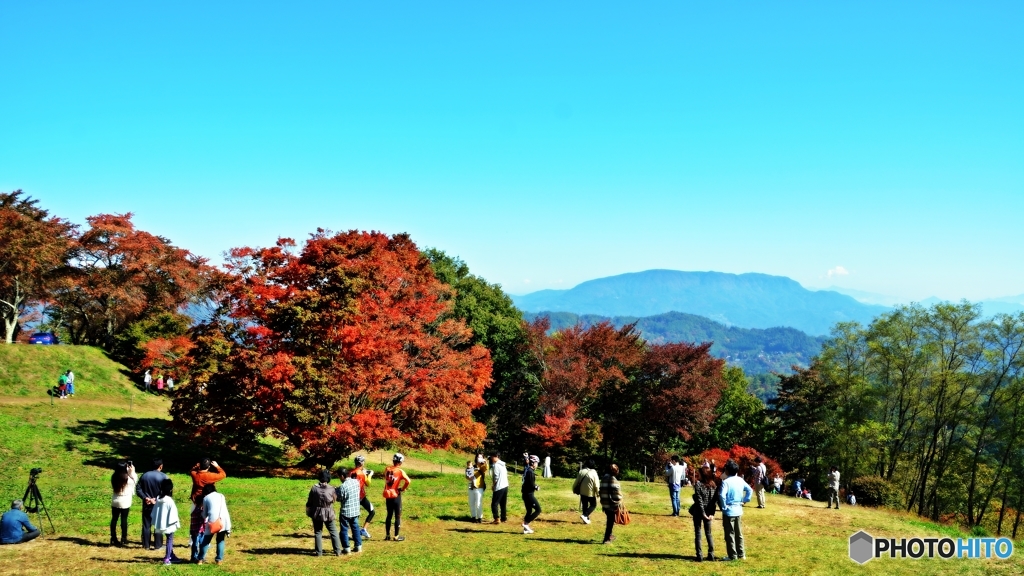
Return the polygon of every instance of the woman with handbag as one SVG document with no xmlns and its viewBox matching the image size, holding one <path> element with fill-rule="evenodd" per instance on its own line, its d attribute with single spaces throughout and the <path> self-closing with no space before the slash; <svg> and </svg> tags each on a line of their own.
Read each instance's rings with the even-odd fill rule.
<svg viewBox="0 0 1024 576">
<path fill-rule="evenodd" d="M 225 546 L 224 540 L 231 532 L 231 520 L 224 496 L 216 491 L 215 484 L 209 484 L 203 487 L 202 511 L 203 523 L 200 535 L 202 539 L 197 564 L 203 564 L 211 542 L 216 538 L 216 552 L 215 563 L 219 564 L 223 561 Z"/>
<path fill-rule="evenodd" d="M 606 528 L 602 544 L 609 544 L 614 540 L 613 531 L 615 523 L 628 523 L 628 515 L 623 505 L 623 498 L 620 485 L 617 478 L 620 470 L 615 463 L 609 465 L 607 473 L 602 477 L 599 492 L 602 509 L 606 515 Z"/>
</svg>

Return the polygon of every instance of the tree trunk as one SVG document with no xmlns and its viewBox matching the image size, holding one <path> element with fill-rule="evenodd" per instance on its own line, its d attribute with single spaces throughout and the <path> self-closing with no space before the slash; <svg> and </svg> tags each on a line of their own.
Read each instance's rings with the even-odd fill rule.
<svg viewBox="0 0 1024 576">
<path fill-rule="evenodd" d="M 1002 525 L 1003 523 L 1006 506 L 1006 502 L 1008 487 L 1008 483 L 1004 483 L 1004 488 L 1001 501 L 1000 509 L 997 526 L 997 536 L 1001 536 Z M 980 524 L 980 518 L 979 521 Z"/>
</svg>

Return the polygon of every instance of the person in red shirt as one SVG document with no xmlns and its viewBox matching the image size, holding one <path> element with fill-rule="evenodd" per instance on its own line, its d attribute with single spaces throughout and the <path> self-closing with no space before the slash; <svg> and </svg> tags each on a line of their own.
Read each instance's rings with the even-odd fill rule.
<svg viewBox="0 0 1024 576">
<path fill-rule="evenodd" d="M 362 455 L 359 455 L 354 458 L 355 464 L 355 468 L 349 473 L 349 477 L 356 479 L 359 483 L 360 489 L 360 504 L 367 512 L 367 516 L 361 529 L 361 537 L 364 539 L 369 539 L 370 535 L 367 530 L 367 527 L 373 519 L 375 515 L 375 508 L 366 495 L 366 487 L 370 485 L 373 474 L 373 471 L 366 468 L 365 463 L 366 458 Z"/>
<path fill-rule="evenodd" d="M 394 541 L 404 541 L 404 537 L 399 535 L 401 523 L 402 503 L 402 494 L 411 484 L 411 478 L 400 468 L 405 458 L 401 453 L 396 453 L 393 458 L 393 465 L 386 468 L 385 472 L 383 496 L 385 500 L 387 513 L 385 524 L 386 528 L 386 535 L 385 540 L 391 540 L 391 530 L 392 520 L 394 517 L 395 534 Z"/>
<path fill-rule="evenodd" d="M 193 483 L 190 495 L 190 499 L 194 504 L 201 496 L 202 490 L 206 485 L 218 482 L 226 478 L 226 472 L 220 467 L 216 461 L 212 461 L 208 458 L 203 458 L 200 462 L 195 465 L 190 472 Z"/>
</svg>

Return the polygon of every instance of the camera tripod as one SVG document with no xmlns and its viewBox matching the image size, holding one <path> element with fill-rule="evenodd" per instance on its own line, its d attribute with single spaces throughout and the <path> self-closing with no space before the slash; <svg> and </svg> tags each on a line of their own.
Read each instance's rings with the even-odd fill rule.
<svg viewBox="0 0 1024 576">
<path fill-rule="evenodd" d="M 55 533 L 55 529 L 37 484 L 38 473 L 30 473 L 30 479 L 23 498 L 26 513 L 34 513 L 40 516 L 40 528 L 42 528 L 40 509 L 45 515 L 51 526 L 51 531 Z"/>
</svg>

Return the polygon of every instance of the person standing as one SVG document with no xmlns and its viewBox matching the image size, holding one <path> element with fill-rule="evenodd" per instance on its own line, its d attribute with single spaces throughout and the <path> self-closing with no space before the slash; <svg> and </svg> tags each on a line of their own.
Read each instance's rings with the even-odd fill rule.
<svg viewBox="0 0 1024 576">
<path fill-rule="evenodd" d="M 354 460 L 355 464 L 355 468 L 349 473 L 349 477 L 356 479 L 360 486 L 359 499 L 360 506 L 367 511 L 367 516 L 360 531 L 360 535 L 362 539 L 370 539 L 370 535 L 367 529 L 368 526 L 375 516 L 375 508 L 368 498 L 366 491 L 366 487 L 370 485 L 373 475 L 373 471 L 366 468 L 365 465 L 366 458 L 362 455 L 357 455 Z"/>
<path fill-rule="evenodd" d="M 489 457 L 491 468 L 490 466 L 492 489 L 491 511 L 493 518 L 492 524 L 496 525 L 502 523 L 507 522 L 507 496 L 509 484 L 506 464 L 501 460 L 498 452 L 494 452 Z"/>
<path fill-rule="evenodd" d="M 66 373 L 63 373 L 59 376 L 57 389 L 58 391 L 58 397 L 61 399 L 67 399 L 67 378 Z"/>
<path fill-rule="evenodd" d="M 169 375 L 166 380 L 166 387 L 169 392 L 173 392 L 174 382 L 173 377 Z"/>
<path fill-rule="evenodd" d="M 74 376 L 73 371 L 69 369 L 66 373 L 66 389 L 68 397 L 73 397 L 75 393 L 74 382 Z"/>
<path fill-rule="evenodd" d="M 210 484 L 214 484 L 226 478 L 226 471 L 208 457 L 204 457 L 200 462 L 195 465 L 190 472 L 191 477 L 193 482 L 190 494 L 190 500 L 198 506 L 201 504 L 202 493 L 205 486 Z"/>
<path fill-rule="evenodd" d="M 679 496 L 683 480 L 685 476 L 685 467 L 680 464 L 680 459 L 678 455 L 673 455 L 670 460 L 666 465 L 665 472 L 665 478 L 669 491 L 672 510 L 671 516 L 677 517 L 680 516 L 681 507 Z"/>
<path fill-rule="evenodd" d="M 706 539 L 708 548 L 707 560 L 711 561 L 715 560 L 711 529 L 716 510 L 719 484 L 715 476 L 715 466 L 706 460 L 701 467 L 697 478 L 694 484 L 693 503 L 689 510 L 693 520 L 695 536 L 695 543 L 696 561 L 700 562 L 704 560 L 702 556 L 702 529 Z"/>
<path fill-rule="evenodd" d="M 411 479 L 401 468 L 405 456 L 397 452 L 393 457 L 393 465 L 386 468 L 385 475 L 383 496 L 385 500 L 387 514 L 385 523 L 386 529 L 385 541 L 392 540 L 391 533 L 392 520 L 394 522 L 394 541 L 404 541 L 405 537 L 400 535 L 402 508 L 402 494 L 411 484 Z"/>
<path fill-rule="evenodd" d="M 776 474 L 773 479 L 773 494 L 781 494 L 782 492 L 783 481 L 782 477 Z"/>
<path fill-rule="evenodd" d="M 585 524 L 591 524 L 590 516 L 597 507 L 597 498 L 599 495 L 599 479 L 594 460 L 590 459 L 578 474 L 573 486 L 573 493 L 580 495 L 581 505 L 581 513 L 580 517 Z"/>
<path fill-rule="evenodd" d="M 208 484 L 203 487 L 202 511 L 203 526 L 202 531 L 202 542 L 200 546 L 197 564 L 203 564 L 211 544 L 216 538 L 216 552 L 215 563 L 219 564 L 224 560 L 225 546 L 225 539 L 229 536 L 232 529 L 231 519 L 224 496 L 216 491 L 215 484 Z"/>
<path fill-rule="evenodd" d="M 156 380 L 156 389 L 158 394 L 162 392 L 164 388 L 164 380 L 162 375 L 158 375 L 157 379 Z"/>
<path fill-rule="evenodd" d="M 150 391 L 152 382 L 152 378 L 150 370 L 147 369 L 144 374 L 144 383 L 145 391 L 148 392 Z"/>
<path fill-rule="evenodd" d="M 315 554 L 319 557 L 323 555 L 322 534 L 325 524 L 331 538 L 332 550 L 336 556 L 341 556 L 342 548 L 339 536 L 337 521 L 333 506 L 338 494 L 335 488 L 330 485 L 331 473 L 327 468 L 321 470 L 319 474 L 318 483 L 313 485 L 308 494 L 305 508 L 307 517 L 311 518 L 314 532 Z M 341 476 L 345 477 L 343 468 Z"/>
<path fill-rule="evenodd" d="M 553 478 L 553 474 L 551 470 L 551 460 L 550 456 L 546 456 L 544 460 L 543 473 L 543 478 Z"/>
<path fill-rule="evenodd" d="M 111 503 L 110 545 L 123 547 L 127 546 L 127 536 L 128 516 L 136 486 L 137 478 L 133 464 L 129 462 L 122 462 L 117 465 L 111 477 L 111 484 L 113 491 Z M 120 520 L 121 530 L 121 537 L 119 542 L 116 533 L 116 527 Z"/>
<path fill-rule="evenodd" d="M 522 525 L 524 534 L 532 534 L 534 533 L 529 524 L 538 517 L 542 511 L 539 503 L 536 497 L 536 493 L 539 489 L 537 484 L 535 471 L 538 466 L 540 461 L 538 456 L 525 454 L 526 464 L 522 478 L 522 497 L 526 511 L 525 517 Z"/>
<path fill-rule="evenodd" d="M 163 460 L 156 457 L 153 461 L 153 469 L 145 473 L 140 477 L 135 489 L 136 495 L 142 500 L 142 549 L 154 550 L 163 546 L 163 535 L 160 531 L 152 531 L 152 516 L 154 507 L 162 495 L 163 481 L 169 478 L 163 471 Z"/>
<path fill-rule="evenodd" d="M 148 524 L 151 525 L 157 536 L 157 541 L 160 542 L 166 535 L 166 546 L 164 564 L 180 563 L 180 559 L 173 553 L 173 535 L 181 525 L 176 505 L 173 499 L 173 483 L 171 479 L 165 476 L 161 482 L 156 503 L 152 505 Z M 144 539 L 144 548 L 147 543 Z"/>
<path fill-rule="evenodd" d="M 483 523 L 483 507 L 482 509 L 483 496 L 486 489 L 486 477 L 488 470 L 487 464 L 483 454 L 476 454 L 475 460 L 467 462 L 467 467 L 465 473 L 468 483 L 468 497 L 471 517 L 473 522 L 478 523 Z"/>
<path fill-rule="evenodd" d="M 22 499 L 12 501 L 11 508 L 0 517 L 0 544 L 8 545 L 26 543 L 36 538 L 41 535 L 41 530 L 35 527 L 31 522 L 24 510 L 24 505 Z"/>
<path fill-rule="evenodd" d="M 362 538 L 359 527 L 360 501 L 360 484 L 358 480 L 350 475 L 337 490 L 338 500 L 341 504 L 341 532 L 342 554 L 349 554 L 349 532 L 350 530 L 354 546 L 351 551 L 357 553 L 361 552 Z"/>
<path fill-rule="evenodd" d="M 604 535 L 603 544 L 609 544 L 614 540 L 613 531 L 615 520 L 619 507 L 622 505 L 623 499 L 620 485 L 617 478 L 619 471 L 619 467 L 614 463 L 609 465 L 607 473 L 602 477 L 599 490 L 601 505 L 606 517 L 606 526 Z"/>
<path fill-rule="evenodd" d="M 828 483 L 828 508 L 832 508 L 833 500 L 835 503 L 835 509 L 838 510 L 840 506 L 840 498 L 839 494 L 840 484 L 840 472 L 836 466 L 832 466 L 827 477 Z"/>
<path fill-rule="evenodd" d="M 765 508 L 766 501 L 765 494 L 765 470 L 759 456 L 755 458 L 755 462 L 750 468 L 748 474 L 748 479 L 749 485 L 753 488 L 757 501 L 757 508 L 761 509 Z"/>
<path fill-rule="evenodd" d="M 745 559 L 745 552 L 743 540 L 741 520 L 743 512 L 743 504 L 749 502 L 753 492 L 751 488 L 739 474 L 739 466 L 733 459 L 729 459 L 724 467 L 727 477 L 722 480 L 719 496 L 719 503 L 723 513 L 723 531 L 729 560 Z"/>
</svg>

